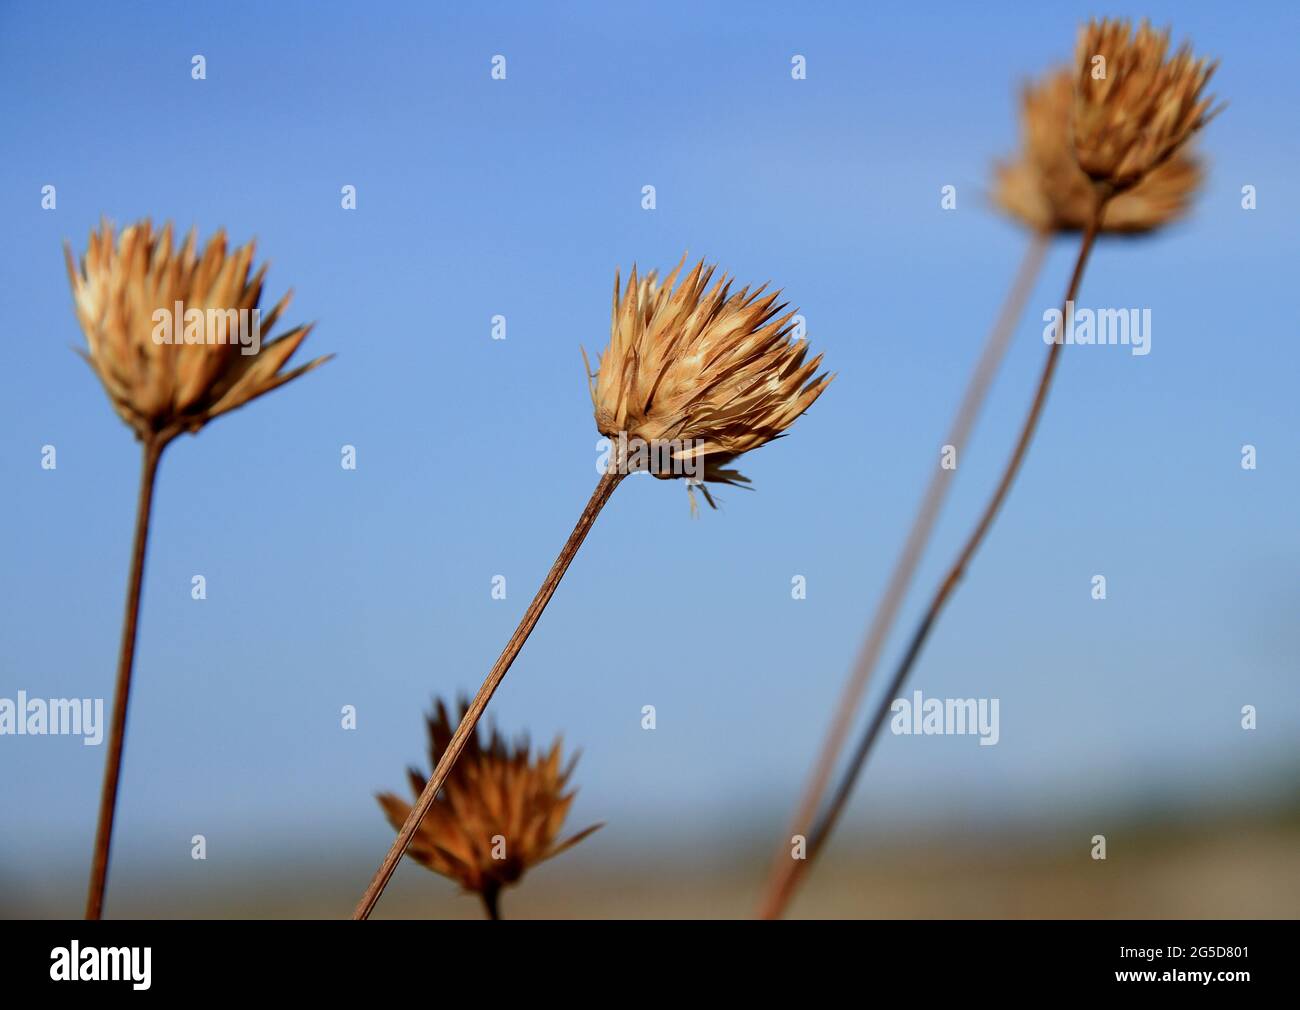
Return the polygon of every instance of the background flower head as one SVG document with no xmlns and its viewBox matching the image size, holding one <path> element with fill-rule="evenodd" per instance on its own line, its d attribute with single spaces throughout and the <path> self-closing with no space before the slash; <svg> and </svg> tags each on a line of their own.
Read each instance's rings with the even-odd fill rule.
<svg viewBox="0 0 1300 1010">
<path fill-rule="evenodd" d="M 1095 211 L 1096 195 L 1091 181 L 1079 166 L 1073 147 L 1074 75 L 1069 69 L 1055 70 L 1022 90 L 1021 126 L 1022 146 L 1015 159 L 999 163 L 995 168 L 994 200 L 999 206 L 1031 228 L 1047 232 L 1073 232 L 1085 229 Z M 1181 150 L 1152 169 L 1140 182 L 1114 196 L 1103 208 L 1102 233 L 1131 234 L 1148 232 L 1181 217 L 1188 211 L 1203 174 L 1196 157 Z"/>
<path fill-rule="evenodd" d="M 1128 20 L 1092 21 L 1081 30 L 1076 51 L 1074 118 L 1074 147 L 1081 168 L 1090 179 L 1118 192 L 1134 185 L 1163 162 L 1219 111 L 1211 109 L 1214 99 L 1203 92 L 1217 65 L 1194 57 L 1186 44 L 1168 58 L 1169 31 L 1156 32 L 1145 20 L 1134 33 Z"/>
<path fill-rule="evenodd" d="M 575 793 L 566 789 L 578 756 L 561 768 L 561 741 L 557 739 L 547 751 L 533 756 L 526 736 L 509 744 L 494 728 L 488 734 L 476 729 L 413 838 L 406 854 L 426 867 L 457 882 L 466 891 L 480 894 L 492 909 L 499 889 L 517 882 L 528 869 L 574 846 L 602 825 L 592 825 L 559 842 L 559 835 Z M 459 721 L 452 722 L 441 699 L 427 720 L 431 766 L 435 768 Z M 412 806 L 391 792 L 377 797 L 391 825 L 400 830 Z M 428 778 L 414 767 L 407 771 L 413 792 L 418 797 Z M 462 700 L 459 713 L 463 719 L 468 704 Z"/>
</svg>

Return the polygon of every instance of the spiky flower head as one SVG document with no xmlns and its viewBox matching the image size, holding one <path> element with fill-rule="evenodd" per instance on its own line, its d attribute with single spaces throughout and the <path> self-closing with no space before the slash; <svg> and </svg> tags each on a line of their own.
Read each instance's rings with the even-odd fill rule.
<svg viewBox="0 0 1300 1010">
<path fill-rule="evenodd" d="M 1095 183 L 1115 193 L 1133 186 L 1166 160 L 1219 111 L 1203 91 L 1218 64 L 1195 58 L 1185 43 L 1172 57 L 1168 57 L 1169 31 L 1156 32 L 1145 20 L 1134 33 L 1128 20 L 1093 20 L 1081 30 L 1077 46 L 1073 129 L 1075 153 L 1082 171 Z"/>
<path fill-rule="evenodd" d="M 779 437 L 817 399 L 833 377 L 817 373 L 822 355 L 809 359 L 806 339 L 793 339 L 796 312 L 777 300 L 780 293 L 746 287 L 734 292 L 726 274 L 713 281 L 715 266 L 700 262 L 679 281 L 685 258 L 660 284 L 654 271 L 639 277 L 635 267 L 624 290 L 616 273 L 609 345 L 599 359 L 596 373 L 588 372 L 597 429 L 604 435 L 667 448 L 673 462 L 691 464 L 702 481 L 729 484 L 749 483 L 746 477 L 727 466 L 740 455 Z M 650 469 L 663 480 L 684 475 L 677 465 Z"/>
<path fill-rule="evenodd" d="M 280 370 L 308 334 L 311 324 L 295 327 L 276 339 L 262 342 L 261 332 L 269 333 L 292 296 L 287 293 L 263 318 L 259 307 L 266 264 L 250 276 L 254 243 L 228 251 L 225 233 L 221 230 L 199 251 L 193 230 L 180 248 L 174 249 L 171 222 L 157 233 L 148 218 L 123 230 L 115 243 L 113 226 L 107 222 L 90 234 L 87 252 L 78 266 L 69 246 L 64 249 L 77 315 L 89 346 L 84 356 L 101 381 L 116 411 L 142 440 L 167 439 L 185 431 L 195 432 L 206 423 L 295 378 L 328 359 L 321 357 L 285 373 Z"/>
<path fill-rule="evenodd" d="M 561 769 L 561 742 L 558 738 L 547 752 L 532 756 L 526 736 L 510 744 L 494 729 L 484 738 L 476 728 L 412 840 L 406 854 L 428 868 L 457 882 L 466 891 L 480 895 L 494 918 L 500 889 L 517 882 L 528 869 L 570 848 L 599 828 L 600 824 L 590 826 L 562 841 L 557 840 L 575 793 L 565 791 L 577 759 L 576 755 Z M 439 699 L 427 721 L 431 767 L 436 767 L 459 722 L 451 723 L 445 705 Z M 398 831 L 411 811 L 411 804 L 387 792 L 377 797 L 389 822 Z M 428 779 L 417 767 L 408 769 L 410 784 L 417 799 Z M 460 707 L 462 719 L 468 706 L 462 699 Z"/>
<path fill-rule="evenodd" d="M 1003 209 L 1033 229 L 1046 232 L 1070 232 L 1083 230 L 1090 222 L 1097 204 L 1093 185 L 1078 165 L 1072 142 L 1072 120 L 1074 101 L 1073 71 L 1060 69 L 1023 88 L 1021 118 L 1022 147 L 1016 160 L 997 164 L 994 199 Z M 1120 192 L 1105 204 L 1100 230 L 1104 233 L 1131 234 L 1149 232 L 1186 214 L 1202 176 L 1199 164 L 1191 154 L 1180 150 L 1158 165 L 1130 189 Z"/>
</svg>

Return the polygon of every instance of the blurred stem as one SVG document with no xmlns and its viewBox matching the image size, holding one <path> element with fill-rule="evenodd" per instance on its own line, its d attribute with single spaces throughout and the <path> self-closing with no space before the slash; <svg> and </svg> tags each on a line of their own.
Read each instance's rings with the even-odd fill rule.
<svg viewBox="0 0 1300 1010">
<path fill-rule="evenodd" d="M 133 670 L 143 575 L 156 474 L 162 453 L 172 436 L 165 434 L 154 434 L 143 441 L 143 452 L 134 539 L 116 681 L 112 716 L 85 915 L 88 920 L 101 919 L 122 760 L 130 689 Z"/>
<path fill-rule="evenodd" d="M 414 806 L 355 909 L 353 919 L 368 919 L 411 840 L 473 732 L 487 705 L 532 631 L 599 514 L 618 485 L 626 475 L 620 461 L 614 458 L 607 473 L 603 474 L 571 534 L 516 629 L 467 710 Z"/>
<path fill-rule="evenodd" d="M 500 886 L 494 883 L 488 883 L 480 894 L 489 920 L 501 920 L 499 904 L 500 894 Z"/>
<path fill-rule="evenodd" d="M 1059 359 L 1063 340 L 1051 344 L 1032 401 L 1015 446 L 995 490 L 976 525 L 939 586 L 911 640 L 909 646 L 861 739 L 824 815 L 810 830 L 805 860 L 784 857 L 772 877 L 759 915 L 764 918 L 778 918 L 787 906 L 802 875 L 806 873 L 838 819 L 896 697 L 916 661 L 942 609 L 964 575 L 966 569 L 990 529 L 1020 469 L 1039 422 Z M 1076 296 L 1096 238 L 1108 196 L 1100 194 L 1090 225 L 1085 229 L 1063 303 L 1071 302 Z M 814 796 L 801 812 L 800 827 L 810 824 L 819 796 Z M 851 709 L 840 711 L 841 721 L 849 722 L 858 703 L 855 696 Z M 828 756 L 831 768 L 838 753 L 838 747 Z"/>
</svg>

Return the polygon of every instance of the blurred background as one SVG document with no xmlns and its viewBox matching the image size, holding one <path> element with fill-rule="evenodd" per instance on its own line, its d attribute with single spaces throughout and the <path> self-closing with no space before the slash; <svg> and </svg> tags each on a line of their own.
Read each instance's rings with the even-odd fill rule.
<svg viewBox="0 0 1300 1010">
<path fill-rule="evenodd" d="M 1296 6 L 1161 2 L 1115 12 L 1083 4 L 662 4 L 652 10 L 592 4 L 89 4 L 0 4 L 0 94 L 4 94 L 0 302 L 8 338 L 1 380 L 0 697 L 102 697 L 110 707 L 138 472 L 138 449 L 84 363 L 60 247 L 81 249 L 102 215 L 122 225 L 146 215 L 258 242 L 271 297 L 295 289 L 287 321 L 319 320 L 302 353 L 337 360 L 168 450 L 158 487 L 106 914 L 113 916 L 346 916 L 393 837 L 373 794 L 405 788 L 405 765 L 427 763 L 423 714 L 432 699 L 477 689 L 596 483 L 596 438 L 579 349 L 604 347 L 614 269 L 670 267 L 688 250 L 751 282 L 782 286 L 838 380 L 788 436 L 743 460 L 756 490 L 721 489 L 722 508 L 692 521 L 682 485 L 639 477 L 621 486 L 489 710 L 502 730 L 581 749 L 570 828 L 607 825 L 503 897 L 506 916 L 742 916 L 750 913 L 965 382 L 1028 238 L 988 205 L 992 161 L 1015 150 L 1019 85 L 1071 56 L 1078 24 L 1093 14 L 1146 15 L 1223 63 L 1213 89 L 1231 104 L 1199 143 L 1210 172 L 1191 217 L 1145 241 L 1102 241 L 1082 286 L 1081 306 L 1151 308 L 1151 354 L 1115 347 L 1069 347 L 1026 470 L 912 677 L 927 697 L 999 698 L 1001 738 L 884 736 L 795 916 L 1294 916 L 1300 909 L 1300 630 L 1295 281 L 1298 248 Z M 105 750 L 72 737 L 0 737 L 0 916 L 81 914 Z M 1074 249 L 1063 239 L 1049 256 L 883 665 L 889 664 L 997 477 L 1044 356 L 1042 313 L 1059 300 Z M 478 916 L 477 902 L 407 862 L 379 906 L 380 916 Z M 1242 445 L 1256 446 L 1258 469 L 1241 469 Z M 1107 600 L 1091 599 L 1093 575 L 1106 575 Z M 357 469 L 340 467 L 341 446 L 356 446 Z"/>
</svg>

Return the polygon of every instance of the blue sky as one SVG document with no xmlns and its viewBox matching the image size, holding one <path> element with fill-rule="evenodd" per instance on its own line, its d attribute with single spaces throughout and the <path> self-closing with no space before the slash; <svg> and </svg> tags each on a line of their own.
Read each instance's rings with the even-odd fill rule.
<svg viewBox="0 0 1300 1010">
<path fill-rule="evenodd" d="M 691 521 L 682 487 L 637 477 L 620 488 L 491 708 L 501 727 L 582 747 L 574 822 L 610 822 L 587 846 L 613 852 L 650 834 L 718 836 L 748 818 L 786 818 L 902 538 L 960 391 L 1027 239 L 984 199 L 992 161 L 1013 149 L 1018 84 L 1070 55 L 1077 24 L 1092 13 L 1148 14 L 1223 62 L 1214 89 L 1231 104 L 1200 142 L 1210 171 L 1191 218 L 1146 241 L 1101 243 L 1084 282 L 1081 305 L 1152 309 L 1152 353 L 1139 358 L 1117 347 L 1067 349 L 1037 442 L 1006 509 L 935 635 L 911 683 L 929 695 L 1001 699 L 1001 740 L 886 738 L 858 791 L 858 819 L 1023 818 L 1049 825 L 1079 805 L 1191 799 L 1209 808 L 1263 790 L 1296 762 L 1297 698 L 1297 332 L 1297 12 L 1293 5 L 1156 4 L 1123 12 L 1067 3 L 983 7 L 767 4 L 554 5 L 64 4 L 0 6 L 0 94 L 4 98 L 0 304 L 9 340 L 0 383 L 0 469 L 4 474 L 0 696 L 111 697 L 139 450 L 72 348 L 81 344 L 61 258 L 104 215 L 122 224 L 146 215 L 258 242 L 273 296 L 294 287 L 288 321 L 318 320 L 304 352 L 338 354 L 326 367 L 170 448 L 159 482 L 117 835 L 117 858 L 186 860 L 193 832 L 228 851 L 294 837 L 381 854 L 390 835 L 371 794 L 403 785 L 405 764 L 424 759 L 422 712 L 431 697 L 476 689 L 595 485 L 596 440 L 578 346 L 603 347 L 614 271 L 705 255 L 745 281 L 783 286 L 838 379 L 789 436 L 744 460 L 756 492 L 722 491 L 723 509 Z M 0 739 L 0 859 L 11 873 L 35 872 L 47 854 L 87 861 L 104 751 L 68 738 Z M 1073 252 L 1064 240 L 1051 253 L 905 611 L 914 617 L 996 477 L 1042 361 L 1041 313 L 1058 302 Z M 1241 705 L 1258 706 L 1259 729 L 1239 728 Z M 939 209 L 941 186 L 957 186 L 957 211 Z M 1107 575 L 1108 600 L 1089 598 L 1093 574 Z M 1257 446 L 1258 470 L 1240 469 L 1242 444 Z M 358 730 L 339 729 L 344 704 L 358 707 Z M 357 470 L 340 469 L 341 445 L 357 446 Z M 43 444 L 57 446 L 58 470 L 40 469 Z M 807 80 L 790 79 L 791 55 L 807 57 Z M 190 599 L 192 575 L 206 576 L 208 600 Z M 507 57 L 507 80 L 489 78 L 493 54 Z M 644 704 L 657 706 L 658 729 L 639 728 Z M 340 209 L 341 186 L 356 186 L 357 210 Z M 1245 184 L 1258 188 L 1258 210 L 1240 209 Z M 490 598 L 492 576 L 507 576 L 507 600 Z M 57 186 L 57 210 L 40 208 L 43 185 Z M 807 577 L 807 600 L 790 599 L 793 575 Z M 507 317 L 507 340 L 489 339 L 495 314 Z M 190 78 L 192 55 L 206 56 L 207 80 Z M 645 184 L 657 187 L 657 209 L 640 208 Z"/>
</svg>

